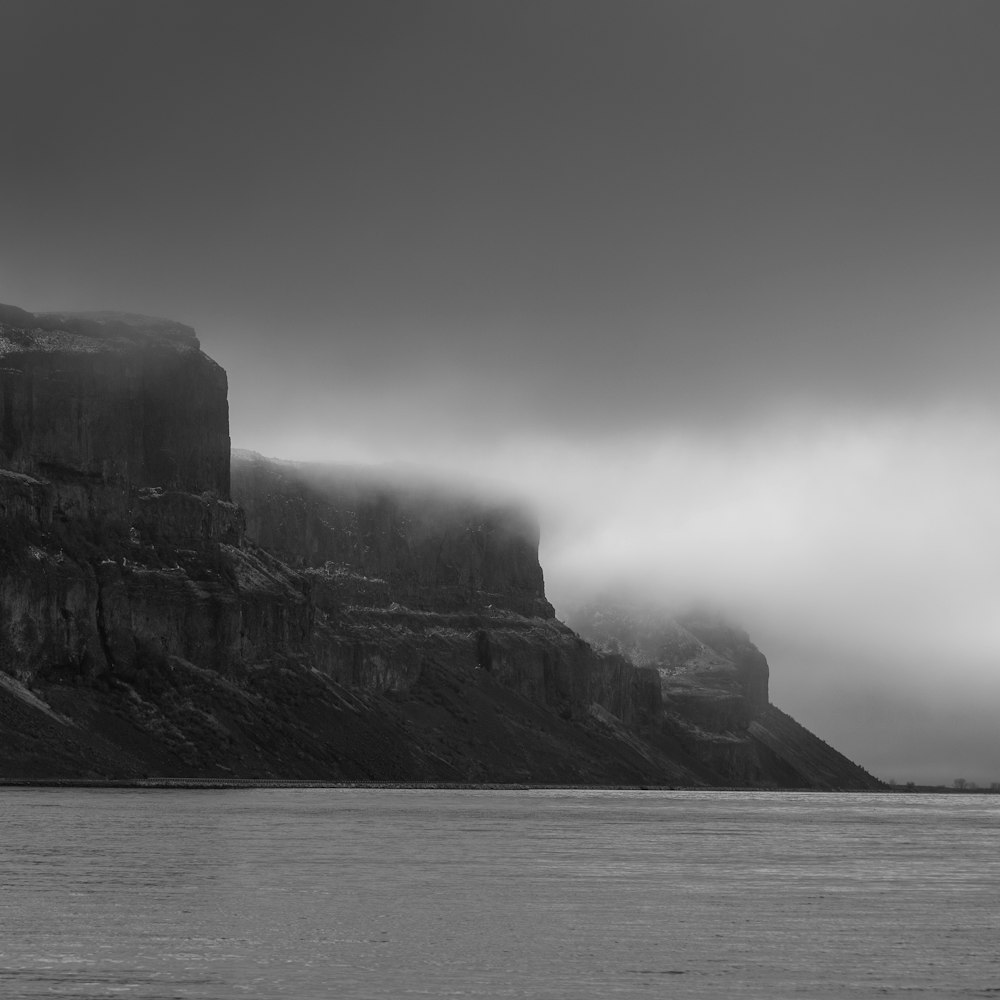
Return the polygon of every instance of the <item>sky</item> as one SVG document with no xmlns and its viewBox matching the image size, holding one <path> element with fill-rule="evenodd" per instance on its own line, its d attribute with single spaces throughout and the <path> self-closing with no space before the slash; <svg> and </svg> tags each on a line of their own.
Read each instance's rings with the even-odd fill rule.
<svg viewBox="0 0 1000 1000">
<path fill-rule="evenodd" d="M 652 601 L 712 600 L 737 617 L 770 660 L 772 700 L 877 776 L 903 781 L 1000 780 L 1000 401 L 1000 204 L 999 5 L 992 0 L 344 0 L 333 2 L 1 0 L 0 300 L 29 309 L 120 309 L 186 321 L 229 374 L 233 445 L 288 459 L 406 463 L 487 480 L 526 499 L 539 511 L 547 589 L 558 610 L 610 586 L 633 589 Z"/>
</svg>

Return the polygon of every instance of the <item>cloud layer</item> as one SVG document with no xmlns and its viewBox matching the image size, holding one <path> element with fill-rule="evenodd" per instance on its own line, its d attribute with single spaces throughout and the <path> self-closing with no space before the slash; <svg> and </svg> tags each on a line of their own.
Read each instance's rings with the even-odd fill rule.
<svg viewBox="0 0 1000 1000">
<path fill-rule="evenodd" d="M 983 408 L 955 406 L 914 413 L 883 412 L 819 415 L 794 408 L 751 427 L 694 433 L 667 431 L 582 440 L 538 434 L 499 441 L 483 450 L 473 436 L 448 442 L 382 439 L 367 457 L 426 465 L 483 480 L 528 499 L 540 513 L 543 527 L 541 554 L 550 598 L 559 609 L 610 590 L 677 607 L 697 599 L 721 606 L 746 627 L 771 660 L 773 700 L 879 775 L 904 780 L 998 780 L 993 719 L 1000 678 L 1000 413 Z M 318 441 L 302 440 L 297 457 L 317 457 Z"/>
</svg>

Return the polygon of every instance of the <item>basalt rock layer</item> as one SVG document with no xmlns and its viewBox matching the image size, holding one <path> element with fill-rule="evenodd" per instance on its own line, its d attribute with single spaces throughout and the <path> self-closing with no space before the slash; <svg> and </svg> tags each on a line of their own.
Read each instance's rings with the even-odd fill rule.
<svg viewBox="0 0 1000 1000">
<path fill-rule="evenodd" d="M 538 526 L 519 506 L 478 499 L 427 479 L 397 472 L 273 461 L 249 452 L 235 452 L 232 467 L 232 494 L 246 512 L 248 533 L 260 544 L 295 566 L 316 571 L 328 604 L 358 601 L 380 607 L 395 602 L 414 609 L 446 611 L 497 608 L 528 617 L 553 618 L 555 612 L 545 598 L 543 576 L 538 560 Z"/>
<path fill-rule="evenodd" d="M 0 462 L 3 468 L 49 479 L 64 493 L 79 485 L 81 493 L 93 493 L 96 486 L 111 487 L 100 492 L 100 503 L 111 507 L 135 488 L 148 487 L 187 492 L 211 491 L 223 499 L 228 498 L 230 449 L 226 373 L 203 353 L 193 330 L 178 323 L 107 313 L 80 315 L 52 314 L 35 316 L 7 306 L 0 306 Z"/>
<path fill-rule="evenodd" d="M 723 714 L 755 733 L 762 748 L 752 770 L 742 757 L 705 754 L 691 727 L 721 725 L 720 703 L 668 691 L 656 664 L 635 663 L 618 651 L 596 650 L 553 616 L 537 557 L 538 528 L 517 506 L 383 473 L 277 462 L 230 451 L 225 372 L 203 354 L 193 331 L 177 323 L 116 314 L 38 315 L 0 306 L 0 744 L 0 778 L 190 776 L 627 784 L 735 784 L 838 784 L 814 746 L 809 767 L 789 768 L 790 727 L 767 711 L 766 662 L 751 654 L 727 692 Z"/>
<path fill-rule="evenodd" d="M 744 631 L 733 626 L 718 615 L 702 611 L 677 614 L 656 606 L 623 603 L 610 596 L 572 612 L 568 620 L 597 649 L 627 657 L 630 661 L 656 671 L 661 689 L 664 716 L 688 754 L 736 785 L 756 786 L 772 783 L 780 787 L 863 789 L 880 788 L 882 783 L 768 702 L 769 669 L 766 659 Z"/>
</svg>

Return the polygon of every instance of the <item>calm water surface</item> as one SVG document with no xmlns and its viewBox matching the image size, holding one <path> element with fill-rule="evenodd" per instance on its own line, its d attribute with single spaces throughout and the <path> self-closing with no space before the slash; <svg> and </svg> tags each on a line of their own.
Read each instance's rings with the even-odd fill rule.
<svg viewBox="0 0 1000 1000">
<path fill-rule="evenodd" d="M 15 998 L 236 998 L 573 997 L 767 998 L 1000 997 L 1000 797 L 611 791 L 476 791 L 321 789 L 215 791 L 22 789 L 0 788 L 0 996 Z"/>
</svg>

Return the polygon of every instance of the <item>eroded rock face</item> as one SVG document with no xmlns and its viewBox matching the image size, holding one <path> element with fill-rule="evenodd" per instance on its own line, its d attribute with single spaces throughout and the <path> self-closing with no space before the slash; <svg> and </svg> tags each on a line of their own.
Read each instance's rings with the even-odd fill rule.
<svg viewBox="0 0 1000 1000">
<path fill-rule="evenodd" d="M 597 651 L 558 620 L 545 599 L 536 523 L 516 507 L 358 469 L 307 467 L 239 454 L 230 467 L 226 373 L 202 353 L 192 329 L 166 321 L 116 314 L 35 316 L 9 306 L 0 309 L 0 777 L 197 775 L 345 779 L 681 784 L 827 782 L 841 773 L 818 741 L 806 742 L 793 722 L 767 709 L 767 663 L 745 635 L 706 621 L 686 621 L 669 644 L 620 634 L 617 645 Z"/>
<path fill-rule="evenodd" d="M 86 680 L 138 671 L 150 656 L 181 656 L 231 674 L 242 666 L 244 606 L 254 595 L 240 592 L 222 546 L 240 547 L 244 531 L 243 512 L 229 500 L 229 447 L 226 373 L 200 351 L 193 329 L 165 321 L 111 314 L 38 316 L 4 306 L 0 313 L 0 510 L 4 523 L 4 558 L 0 573 L 0 668 L 28 682 L 49 675 Z"/>
<path fill-rule="evenodd" d="M 595 652 L 552 616 L 537 558 L 538 527 L 518 509 L 354 470 L 309 469 L 245 456 L 236 462 L 239 506 L 231 501 L 225 373 L 201 353 L 194 332 L 175 323 L 112 314 L 37 316 L 7 307 L 0 309 L 0 510 L 0 670 L 6 678 L 0 744 L 18 749 L 21 773 L 119 774 L 153 772 L 469 780 L 698 781 L 698 776 L 621 727 L 655 723 L 661 704 L 656 675 Z"/>
<path fill-rule="evenodd" d="M 235 452 L 232 467 L 232 495 L 245 510 L 249 537 L 293 565 L 321 572 L 314 578 L 330 603 L 399 604 L 416 609 L 439 611 L 494 607 L 533 617 L 553 618 L 555 612 L 545 598 L 543 575 L 538 559 L 538 528 L 534 520 L 514 505 L 489 504 L 430 484 L 420 484 L 374 470 L 273 461 L 248 452 Z"/>
<path fill-rule="evenodd" d="M 573 611 L 569 618 L 572 625 L 599 650 L 617 653 L 656 672 L 662 692 L 664 713 L 681 745 L 695 758 L 732 785 L 861 789 L 880 787 L 880 782 L 770 704 L 768 694 L 769 669 L 766 659 L 745 632 L 718 614 L 704 611 L 679 612 L 649 604 L 625 603 L 608 597 Z"/>
<path fill-rule="evenodd" d="M 623 659 L 596 652 L 557 620 L 544 592 L 536 522 L 515 506 L 492 503 L 370 470 L 279 462 L 239 451 L 233 457 L 233 496 L 246 509 L 247 537 L 288 564 L 303 568 L 315 609 L 313 662 L 339 683 L 382 692 L 411 692 L 428 662 L 446 665 L 454 671 L 479 671 L 529 701 L 570 717 L 586 715 L 595 703 L 629 725 L 656 720 L 662 705 L 656 673 L 638 669 Z"/>
<path fill-rule="evenodd" d="M 725 728 L 726 720 L 743 725 L 768 704 L 769 669 L 766 659 L 746 633 L 716 614 L 705 612 L 687 612 L 682 614 L 654 606 L 627 605 L 609 596 L 570 613 L 571 622 L 583 636 L 601 648 L 625 656 L 633 663 L 657 669 L 666 702 L 686 704 L 692 714 L 703 713 L 705 723 L 716 728 Z"/>
<path fill-rule="evenodd" d="M 223 369 L 201 352 L 193 330 L 179 324 L 113 314 L 36 316 L 4 306 L 0 313 L 0 464 L 7 469 L 53 480 L 63 493 L 93 494 L 95 487 L 108 487 L 99 497 L 102 508 L 109 508 L 132 488 L 151 487 L 190 493 L 210 492 L 228 499 L 230 450 L 226 375 Z"/>
</svg>

